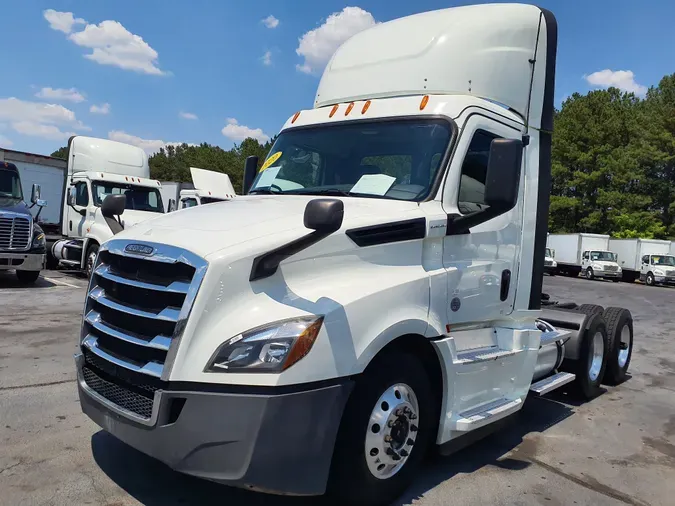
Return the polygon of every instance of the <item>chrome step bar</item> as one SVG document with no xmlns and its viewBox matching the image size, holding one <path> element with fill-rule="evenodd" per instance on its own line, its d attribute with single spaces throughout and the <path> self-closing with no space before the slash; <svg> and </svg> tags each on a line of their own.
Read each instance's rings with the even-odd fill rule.
<svg viewBox="0 0 675 506">
<path fill-rule="evenodd" d="M 459 352 L 456 358 L 453 362 L 458 365 L 469 364 L 495 360 L 512 356 L 521 351 L 522 350 L 502 350 L 496 346 L 489 347 Z"/>
<path fill-rule="evenodd" d="M 544 395 L 554 390 L 575 380 L 575 374 L 565 372 L 561 372 L 551 376 L 547 377 L 534 383 L 530 387 L 530 392 L 538 396 Z"/>
<path fill-rule="evenodd" d="M 124 331 L 111 327 L 101 320 L 100 313 L 94 310 L 90 310 L 85 317 L 85 321 L 92 327 L 99 332 L 126 342 L 140 346 L 166 351 L 168 351 L 171 343 L 171 338 L 163 335 L 158 335 L 151 339 L 145 339 L 139 335 L 128 331 Z"/>
<path fill-rule="evenodd" d="M 158 313 L 149 312 L 128 306 L 112 300 L 106 297 L 105 290 L 99 286 L 94 286 L 89 293 L 89 298 L 108 308 L 135 316 L 151 319 L 167 321 L 176 323 L 179 318 L 180 310 L 172 307 L 167 307 Z"/>
<path fill-rule="evenodd" d="M 458 418 L 454 423 L 454 430 L 461 431 L 470 431 L 484 426 L 518 411 L 522 406 L 522 400 L 519 398 L 511 400 L 503 398 L 460 413 Z"/>
<path fill-rule="evenodd" d="M 87 335 L 82 342 L 82 346 L 98 357 L 125 369 L 132 371 L 149 375 L 157 378 L 161 378 L 163 369 L 162 365 L 155 362 L 148 362 L 141 366 L 121 359 L 105 351 L 98 346 L 98 340 L 95 336 Z"/>
<path fill-rule="evenodd" d="M 108 280 L 138 288 L 172 293 L 187 294 L 190 284 L 185 282 L 178 281 L 174 281 L 167 286 L 141 281 L 122 276 L 113 272 L 108 265 L 102 264 L 93 271 L 98 275 Z"/>
</svg>

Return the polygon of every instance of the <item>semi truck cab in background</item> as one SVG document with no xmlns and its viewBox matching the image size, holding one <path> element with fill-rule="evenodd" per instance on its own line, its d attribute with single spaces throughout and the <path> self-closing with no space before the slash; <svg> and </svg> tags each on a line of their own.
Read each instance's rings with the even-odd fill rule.
<svg viewBox="0 0 675 506">
<path fill-rule="evenodd" d="M 40 198 L 41 188 L 38 184 L 33 185 L 30 199 L 31 205 L 26 204 L 18 169 L 14 164 L 4 161 L 0 161 L 0 270 L 15 270 L 18 280 L 23 283 L 34 283 L 39 276 L 41 270 L 45 268 L 46 256 L 45 234 L 31 213 L 30 208 L 37 205 L 40 210 L 48 204 Z"/>
<path fill-rule="evenodd" d="M 547 247 L 545 250 L 545 256 L 544 271 L 550 275 L 554 275 L 557 274 L 557 263 L 554 258 L 555 256 L 555 250 Z"/>
<path fill-rule="evenodd" d="M 484 434 L 521 408 L 528 394 L 541 395 L 567 384 L 587 400 L 600 393 L 600 382 L 621 383 L 629 366 L 633 338 L 632 317 L 627 309 L 555 304 L 542 293 L 550 187 L 557 24 L 552 13 L 530 5 L 498 4 L 443 9 L 379 24 L 352 37 L 337 50 L 322 76 L 313 109 L 299 111 L 288 118 L 259 173 L 255 157 L 247 160 L 243 195 L 229 201 L 199 206 L 140 223 L 102 244 L 88 289 L 76 363 L 81 408 L 93 421 L 124 442 L 184 473 L 264 492 L 295 495 L 331 494 L 347 505 L 389 504 L 409 486 L 431 446 L 446 455 Z"/>
<path fill-rule="evenodd" d="M 228 175 L 224 173 L 192 167 L 190 168 L 194 189 L 182 189 L 180 192 L 180 198 L 178 209 L 182 209 L 210 203 L 226 201 L 235 198 L 236 193 Z"/>
<path fill-rule="evenodd" d="M 119 142 L 82 136 L 74 136 L 69 141 L 67 183 L 62 204 L 63 210 L 61 229 L 62 238 L 50 244 L 50 254 L 53 260 L 85 270 L 89 276 L 100 245 L 114 235 L 101 210 L 102 203 L 108 195 L 124 195 L 126 200 L 123 214 L 120 218 L 121 227 L 126 228 L 164 213 L 159 181 L 150 179 L 150 172 L 146 153 L 140 148 Z"/>
</svg>

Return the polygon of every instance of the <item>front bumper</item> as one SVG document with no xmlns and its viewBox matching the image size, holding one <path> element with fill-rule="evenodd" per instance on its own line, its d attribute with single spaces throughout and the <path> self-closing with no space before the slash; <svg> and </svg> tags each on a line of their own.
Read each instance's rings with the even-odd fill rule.
<svg viewBox="0 0 675 506">
<path fill-rule="evenodd" d="M 661 284 L 675 285 L 675 277 L 665 276 L 655 276 L 654 278 L 656 283 Z"/>
<path fill-rule="evenodd" d="M 76 357 L 79 396 L 83 412 L 101 427 L 127 444 L 183 473 L 234 486 L 240 486 L 271 493 L 301 495 L 319 495 L 325 492 L 335 441 L 343 410 L 353 385 L 350 379 L 328 386 L 286 393 L 264 393 L 218 392 L 215 385 L 190 386 L 186 389 L 175 389 L 167 382 L 167 390 L 155 390 L 151 416 L 146 420 L 138 419 L 93 390 L 84 379 L 83 369 L 86 365 L 83 354 Z"/>
<path fill-rule="evenodd" d="M 0 270 L 6 270 L 10 269 L 28 271 L 39 271 L 45 269 L 46 255 L 43 253 L 10 253 L 0 252 Z"/>
<path fill-rule="evenodd" d="M 594 273 L 595 277 L 604 278 L 622 278 L 622 272 L 616 271 L 594 271 Z"/>
<path fill-rule="evenodd" d="M 557 273 L 557 269 L 558 271 L 557 264 L 556 266 L 550 265 L 545 265 L 544 268 L 544 272 L 549 274 L 553 273 L 553 274 Z"/>
</svg>

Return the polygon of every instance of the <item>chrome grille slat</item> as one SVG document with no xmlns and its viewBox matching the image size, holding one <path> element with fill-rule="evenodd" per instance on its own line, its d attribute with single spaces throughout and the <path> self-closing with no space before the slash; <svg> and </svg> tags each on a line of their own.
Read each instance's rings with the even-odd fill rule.
<svg viewBox="0 0 675 506">
<path fill-rule="evenodd" d="M 25 251 L 29 249 L 31 244 L 32 228 L 32 218 L 21 214 L 10 212 L 0 213 L 0 249 L 16 251 Z"/>
<path fill-rule="evenodd" d="M 178 281 L 171 282 L 168 286 L 164 286 L 143 281 L 131 279 L 127 277 L 121 276 L 111 270 L 109 266 L 105 265 L 100 265 L 95 271 L 96 274 L 106 279 L 119 283 L 126 284 L 139 288 L 174 293 L 186 294 L 189 288 L 189 283 Z"/>
<path fill-rule="evenodd" d="M 138 317 L 166 321 L 174 323 L 178 321 L 180 310 L 175 308 L 169 307 L 165 308 L 158 313 L 143 310 L 120 303 L 107 296 L 105 290 L 99 286 L 95 286 L 89 293 L 89 298 L 110 309 L 126 313 Z"/>
<path fill-rule="evenodd" d="M 82 346 L 98 357 L 103 359 L 116 365 L 132 371 L 147 374 L 154 377 L 161 378 L 163 367 L 162 365 L 155 362 L 147 362 L 142 365 L 140 365 L 124 360 L 113 355 L 100 348 L 98 344 L 98 338 L 89 334 L 82 342 Z"/>
<path fill-rule="evenodd" d="M 86 316 L 85 321 L 96 330 L 109 336 L 137 345 L 165 351 L 168 351 L 171 343 L 171 337 L 160 335 L 144 340 L 143 336 L 129 332 L 124 332 L 109 325 L 102 321 L 100 314 L 94 310 L 90 310 Z"/>
</svg>

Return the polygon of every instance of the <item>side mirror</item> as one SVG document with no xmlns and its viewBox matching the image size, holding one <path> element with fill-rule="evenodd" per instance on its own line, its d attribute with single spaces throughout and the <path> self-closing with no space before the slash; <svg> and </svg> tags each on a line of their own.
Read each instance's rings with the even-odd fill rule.
<svg viewBox="0 0 675 506">
<path fill-rule="evenodd" d="M 258 156 L 250 156 L 246 158 L 244 170 L 243 183 L 242 192 L 245 196 L 249 191 L 257 174 L 258 170 Z"/>
<path fill-rule="evenodd" d="M 168 208 L 168 212 L 171 212 L 176 210 L 176 203 L 175 199 L 170 199 L 169 201 Z"/>
<path fill-rule="evenodd" d="M 336 199 L 315 199 L 307 203 L 304 214 L 304 225 L 305 227 L 327 235 L 337 231 L 342 225 L 344 214 L 344 205 L 343 201 Z"/>
<path fill-rule="evenodd" d="M 31 198 L 31 203 L 33 204 L 37 204 L 40 199 L 41 195 L 41 188 L 39 184 L 35 183 L 32 185 Z"/>
<path fill-rule="evenodd" d="M 555 258 L 555 250 L 553 249 L 551 249 L 551 257 L 554 258 Z"/>
<path fill-rule="evenodd" d="M 122 214 L 123 214 L 126 204 L 126 199 L 125 195 L 118 194 L 120 195 L 108 195 L 104 200 L 101 206 L 101 211 L 103 216 L 107 218 L 113 218 Z"/>
<path fill-rule="evenodd" d="M 45 207 L 47 206 L 47 202 L 46 200 L 38 199 L 36 203 L 37 203 L 38 207 Z"/>
<path fill-rule="evenodd" d="M 503 213 L 512 209 L 517 204 L 519 183 L 522 163 L 522 157 L 523 147 L 522 140 L 516 139 L 494 139 L 491 144 L 486 177 L 484 200 L 488 206 Z"/>
</svg>

